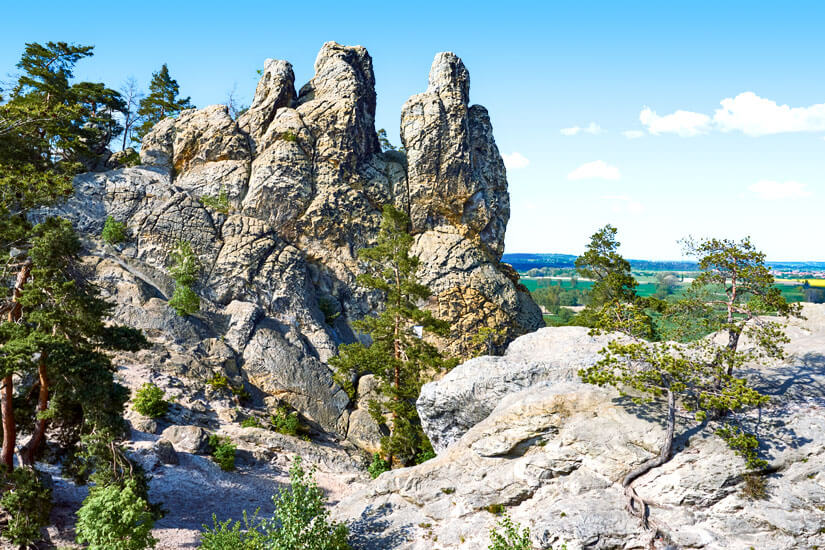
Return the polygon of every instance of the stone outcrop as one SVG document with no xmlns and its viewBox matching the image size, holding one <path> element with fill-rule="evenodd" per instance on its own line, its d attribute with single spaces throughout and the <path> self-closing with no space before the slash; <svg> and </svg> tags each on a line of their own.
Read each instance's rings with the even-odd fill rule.
<svg viewBox="0 0 825 550">
<path fill-rule="evenodd" d="M 526 389 L 543 382 L 572 382 L 578 380 L 577 370 L 596 364 L 600 357 L 599 352 L 615 335 L 590 336 L 589 329 L 582 327 L 545 328 L 519 338 L 510 344 L 503 356 L 484 356 L 472 359 L 455 368 L 440 380 L 424 385 L 416 405 L 425 431 L 437 452 L 441 452 L 464 435 L 468 430 L 486 418 L 507 395 Z"/>
<path fill-rule="evenodd" d="M 317 56 L 314 77 L 296 92 L 293 68 L 287 61 L 267 60 L 250 108 L 235 121 L 224 105 L 184 111 L 175 119 L 161 120 L 143 140 L 139 166 L 77 176 L 75 196 L 59 207 L 39 213 L 68 216 L 82 233 L 97 238 L 107 215 L 126 225 L 129 241 L 113 246 L 89 238 L 87 261 L 115 305 L 116 320 L 145 330 L 164 350 L 153 361 L 171 372 L 205 380 L 220 374 L 237 387 L 245 385 L 257 403 L 287 403 L 322 430 L 347 435 L 372 450 L 380 433 L 363 410 L 355 411 L 351 427 L 347 396 L 334 383 L 327 362 L 340 344 L 358 339 L 350 323 L 381 308 L 380 297 L 354 284 L 363 267 L 356 253 L 376 240 L 383 205 L 391 204 L 411 212 L 416 252 L 422 260 L 419 276 L 435 293 L 427 306 L 455 326 L 452 335 L 436 343 L 453 354 L 469 354 L 473 335 L 484 325 L 503 330 L 505 342 L 542 325 L 541 314 L 509 266 L 499 263 L 509 211 L 506 176 L 485 109 L 469 104 L 469 75 L 461 60 L 449 52 L 435 56 L 427 91 L 410 99 L 401 113 L 401 136 L 407 151 L 382 151 L 375 130 L 376 92 L 372 60 L 366 49 L 326 43 Z M 171 252 L 181 240 L 189 242 L 202 264 L 196 290 L 202 300 L 199 314 L 178 318 L 166 304 L 175 287 L 169 275 Z"/>
<path fill-rule="evenodd" d="M 747 375 L 772 400 L 768 406 L 746 418 L 761 437 L 768 470 L 748 481 L 744 461 L 713 433 L 715 425 L 700 430 L 690 416 L 678 417 L 674 458 L 635 481 L 634 488 L 649 504 L 649 530 L 626 511 L 621 479 L 628 471 L 657 454 L 664 434 L 664 417 L 655 405 L 638 405 L 614 391 L 578 383 L 572 373 L 590 362 L 599 343 L 574 329 L 546 329 L 514 340 L 504 358 L 479 358 L 451 372 L 452 380 L 429 387 L 430 396 L 440 396 L 442 416 L 459 415 L 463 408 L 482 409 L 472 418 L 481 418 L 434 459 L 414 467 L 383 473 L 370 485 L 344 499 L 334 510 L 335 519 L 349 521 L 356 545 L 363 550 L 446 548 L 457 550 L 484 548 L 489 544 L 489 532 L 499 519 L 494 513 L 504 508 L 519 524 L 530 528 L 534 548 L 603 549 L 688 549 L 783 550 L 824 547 L 825 538 L 825 306 L 806 305 L 806 320 L 791 321 L 790 360 L 748 370 Z M 764 498 L 745 489 L 764 482 Z M 441 420 L 447 426 L 472 423 L 465 417 L 454 424 Z"/>
</svg>

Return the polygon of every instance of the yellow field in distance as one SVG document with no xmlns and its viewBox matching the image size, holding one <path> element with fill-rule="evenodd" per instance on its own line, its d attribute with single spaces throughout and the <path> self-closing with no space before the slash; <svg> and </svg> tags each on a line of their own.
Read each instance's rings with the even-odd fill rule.
<svg viewBox="0 0 825 550">
<path fill-rule="evenodd" d="M 816 287 L 825 288 L 825 279 L 796 279 L 796 282 L 803 284 L 806 282 L 812 287 Z"/>
</svg>

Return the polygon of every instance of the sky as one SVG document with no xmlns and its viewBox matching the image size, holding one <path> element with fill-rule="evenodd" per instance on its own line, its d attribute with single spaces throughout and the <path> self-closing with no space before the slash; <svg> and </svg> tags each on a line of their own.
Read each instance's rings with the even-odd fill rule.
<svg viewBox="0 0 825 550">
<path fill-rule="evenodd" d="M 622 254 L 635 259 L 682 259 L 679 239 L 689 236 L 738 239 L 747 236 L 773 261 L 825 261 L 825 73 L 823 69 L 825 2 L 590 2 L 583 0 L 564 2 L 357 2 L 143 1 L 139 3 L 40 1 L 3 3 L 4 31 L 0 35 L 0 75 L 8 80 L 26 42 L 64 41 L 95 45 L 95 56 L 77 66 L 76 77 L 118 87 L 130 76 L 144 86 L 164 62 L 196 106 L 224 103 L 231 90 L 242 103 L 250 103 L 265 58 L 281 58 L 293 63 L 297 88 L 311 78 L 316 54 L 325 41 L 364 45 L 373 57 L 378 99 L 376 128 L 384 128 L 397 144 L 400 109 L 408 97 L 424 90 L 434 54 L 450 50 L 461 56 L 471 75 L 471 102 L 487 106 L 506 166 L 512 205 L 505 252 L 581 253 L 591 234 L 608 222 L 618 228 Z"/>
</svg>

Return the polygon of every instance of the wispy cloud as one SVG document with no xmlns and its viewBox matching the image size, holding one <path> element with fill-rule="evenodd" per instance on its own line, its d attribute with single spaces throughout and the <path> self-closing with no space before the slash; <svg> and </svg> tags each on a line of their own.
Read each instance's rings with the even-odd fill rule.
<svg viewBox="0 0 825 550">
<path fill-rule="evenodd" d="M 568 136 L 574 136 L 578 134 L 583 133 L 594 135 L 598 135 L 605 132 L 600 126 L 594 122 L 590 122 L 586 127 L 575 126 L 567 128 L 560 129 L 561 134 Z"/>
<path fill-rule="evenodd" d="M 691 137 L 707 133 L 710 129 L 710 124 L 711 120 L 709 116 L 699 113 L 681 110 L 678 110 L 671 114 L 661 116 L 648 107 L 644 107 L 639 116 L 640 121 L 647 129 L 650 134 L 657 135 L 668 133 L 673 133 L 683 137 Z"/>
<path fill-rule="evenodd" d="M 813 193 L 807 189 L 807 185 L 796 181 L 784 181 L 784 182 L 768 180 L 762 180 L 749 186 L 748 190 L 757 195 L 760 199 L 767 200 L 797 199 L 811 196 Z"/>
<path fill-rule="evenodd" d="M 527 167 L 530 161 L 525 156 L 518 152 L 514 152 L 510 154 L 502 154 L 502 158 L 504 162 L 505 166 L 508 170 L 515 170 Z"/>
<path fill-rule="evenodd" d="M 750 91 L 720 100 L 721 107 L 715 110 L 712 116 L 697 112 L 678 110 L 670 114 L 661 116 L 648 107 L 644 107 L 640 113 L 639 118 L 650 134 L 657 135 L 670 133 L 688 137 L 705 134 L 711 131 L 731 132 L 738 131 L 746 135 L 755 137 L 774 134 L 825 131 L 825 103 L 811 105 L 806 107 L 792 107 L 786 104 L 780 105 L 775 101 L 761 97 Z"/>
<path fill-rule="evenodd" d="M 595 161 L 583 164 L 568 174 L 567 179 L 572 180 L 602 179 L 605 180 L 619 180 L 621 176 L 619 169 L 601 160 Z"/>
<path fill-rule="evenodd" d="M 642 137 L 646 134 L 642 131 L 636 130 L 629 130 L 627 131 L 623 131 L 622 134 L 624 136 L 628 139 L 637 139 Z"/>
<path fill-rule="evenodd" d="M 640 214 L 644 211 L 644 207 L 641 202 L 624 195 L 606 195 L 599 197 L 603 200 L 610 201 L 612 204 L 612 208 L 613 212 L 620 213 Z"/>
</svg>

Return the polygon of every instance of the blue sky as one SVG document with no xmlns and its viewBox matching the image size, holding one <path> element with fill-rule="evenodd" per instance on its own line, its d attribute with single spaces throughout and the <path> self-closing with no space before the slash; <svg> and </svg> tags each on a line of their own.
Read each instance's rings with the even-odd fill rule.
<svg viewBox="0 0 825 550">
<path fill-rule="evenodd" d="M 688 235 L 738 238 L 749 234 L 771 260 L 825 260 L 825 75 L 821 62 L 825 44 L 825 2 L 407 2 L 149 2 L 134 3 L 90 2 L 18 2 L 4 6 L 4 31 L 0 38 L 0 71 L 11 74 L 25 42 L 59 40 L 96 45 L 95 57 L 80 64 L 76 76 L 117 86 L 132 75 L 144 86 L 164 61 L 197 107 L 224 102 L 233 86 L 243 103 L 250 100 L 265 57 L 287 59 L 294 65 L 298 87 L 310 78 L 319 47 L 327 40 L 366 46 L 374 59 L 378 97 L 377 123 L 397 142 L 400 109 L 407 97 L 424 90 L 433 54 L 450 49 L 462 57 L 471 74 L 471 101 L 489 108 L 499 148 L 507 160 L 512 209 L 506 244 L 507 252 L 581 252 L 591 233 L 607 222 L 618 226 L 625 256 L 643 259 L 680 259 L 678 239 Z"/>
</svg>

